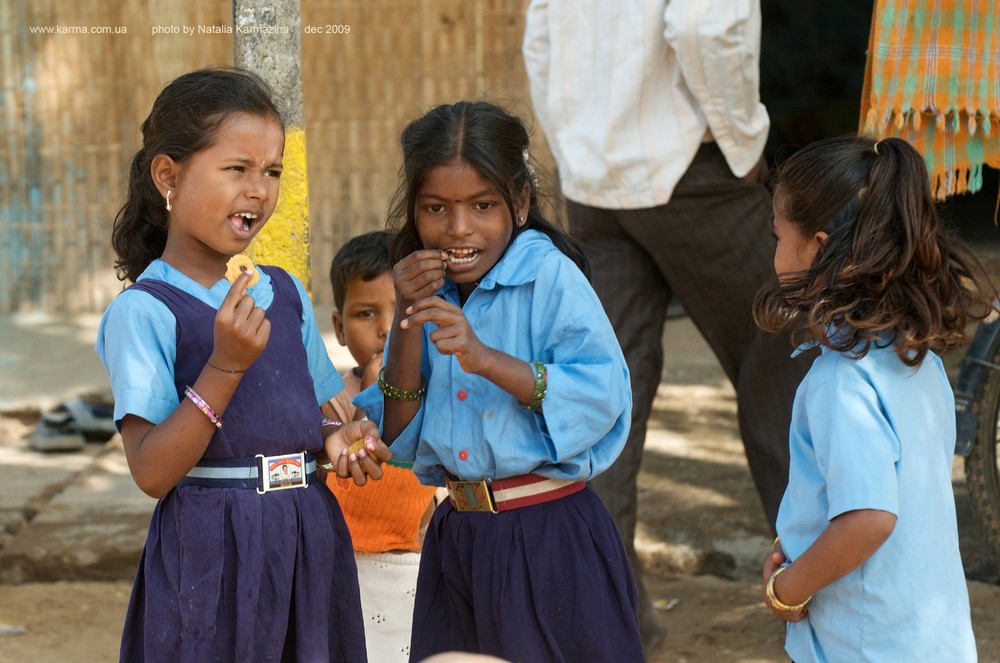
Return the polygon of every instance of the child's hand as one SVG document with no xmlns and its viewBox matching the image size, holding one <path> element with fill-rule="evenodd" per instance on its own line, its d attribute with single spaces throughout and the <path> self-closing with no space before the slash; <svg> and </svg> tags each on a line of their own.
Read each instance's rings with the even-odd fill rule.
<svg viewBox="0 0 1000 663">
<path fill-rule="evenodd" d="M 762 581 L 766 584 L 772 573 L 779 567 L 787 561 L 780 544 L 780 540 L 776 538 L 773 544 L 772 549 L 764 560 Z"/>
<path fill-rule="evenodd" d="M 392 458 L 391 451 L 380 438 L 378 429 L 371 421 L 354 421 L 345 423 L 324 440 L 324 449 L 334 465 L 337 475 L 343 478 L 351 477 L 357 485 L 362 486 L 366 483 L 368 477 L 377 480 L 383 476 L 382 463 Z M 357 451 L 351 451 L 351 445 L 363 440 L 363 444 Z"/>
<path fill-rule="evenodd" d="M 465 372 L 478 374 L 487 355 L 488 348 L 478 339 L 460 308 L 439 297 L 428 297 L 404 309 L 407 316 L 400 323 L 401 329 L 416 328 L 428 322 L 434 322 L 438 328 L 428 336 L 441 354 L 455 356 Z"/>
<path fill-rule="evenodd" d="M 263 351 L 268 341 L 270 332 L 270 322 L 266 319 L 264 310 L 256 305 L 254 299 L 246 295 L 247 287 L 253 273 L 245 270 L 233 283 L 219 308 L 215 318 L 213 351 L 209 359 L 210 365 L 227 372 L 235 372 L 244 371 L 252 365 Z"/>
<path fill-rule="evenodd" d="M 788 611 L 777 608 L 771 601 L 767 594 L 767 585 L 775 571 L 781 567 L 787 560 L 780 545 L 780 540 L 776 537 L 771 551 L 765 559 L 763 567 L 762 582 L 762 588 L 764 596 L 764 603 L 774 614 L 783 620 L 789 622 L 797 622 L 802 620 L 807 614 L 808 608 L 804 607 L 796 611 Z"/>
<path fill-rule="evenodd" d="M 361 389 L 363 390 L 376 382 L 382 366 L 383 352 L 377 352 L 372 357 L 364 368 L 361 378 Z"/>
<path fill-rule="evenodd" d="M 433 295 L 444 286 L 444 280 L 447 264 L 447 256 L 443 251 L 435 250 L 418 250 L 405 257 L 396 264 L 393 269 L 393 281 L 397 296 L 398 307 L 403 308 Z"/>
</svg>

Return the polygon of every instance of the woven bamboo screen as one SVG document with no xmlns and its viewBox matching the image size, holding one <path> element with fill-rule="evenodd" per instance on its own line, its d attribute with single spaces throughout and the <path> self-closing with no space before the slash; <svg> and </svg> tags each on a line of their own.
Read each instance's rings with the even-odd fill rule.
<svg viewBox="0 0 1000 663">
<path fill-rule="evenodd" d="M 138 146 L 139 126 L 156 94 L 172 77 L 201 66 L 232 63 L 234 34 L 183 33 L 202 25 L 232 25 L 230 2 L 179 3 L 151 0 L 86 3 L 75 0 L 0 1 L 0 311 L 100 312 L 122 287 L 114 275 L 110 236 L 111 221 L 125 194 L 127 165 Z M 526 0 L 302 0 L 302 25 L 320 29 L 319 34 L 303 33 L 302 42 L 314 300 L 327 305 L 333 300 L 326 277 L 332 256 L 342 243 L 357 233 L 382 227 L 399 171 L 398 135 L 404 124 L 436 104 L 480 97 L 501 103 L 530 123 L 531 115 L 520 48 Z M 540 131 L 535 131 L 536 152 L 546 164 Z"/>
</svg>

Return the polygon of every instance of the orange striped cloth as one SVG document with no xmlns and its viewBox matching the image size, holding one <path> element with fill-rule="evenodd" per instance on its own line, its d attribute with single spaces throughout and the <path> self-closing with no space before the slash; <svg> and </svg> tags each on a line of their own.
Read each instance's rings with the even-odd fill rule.
<svg viewBox="0 0 1000 663">
<path fill-rule="evenodd" d="M 935 198 L 942 200 L 957 193 L 974 193 L 982 187 L 982 164 L 1000 168 L 1000 0 L 876 0 L 872 21 L 861 106 L 860 132 L 879 138 L 894 136 L 908 140 L 926 159 Z"/>
</svg>

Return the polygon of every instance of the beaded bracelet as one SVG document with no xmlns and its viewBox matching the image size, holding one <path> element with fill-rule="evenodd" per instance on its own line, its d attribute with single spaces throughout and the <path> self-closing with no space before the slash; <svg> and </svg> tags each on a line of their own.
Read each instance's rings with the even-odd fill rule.
<svg viewBox="0 0 1000 663">
<path fill-rule="evenodd" d="M 221 419 L 204 399 L 190 386 L 185 386 L 185 396 L 215 425 L 217 429 L 221 429 L 223 425 Z"/>
<path fill-rule="evenodd" d="M 378 376 L 377 383 L 380 389 L 387 398 L 399 401 L 416 401 L 423 397 L 426 393 L 426 378 L 421 374 L 421 387 L 415 390 L 407 390 L 392 385 L 385 380 L 385 368 L 383 367 L 380 371 Z"/>
<path fill-rule="evenodd" d="M 785 566 L 780 566 L 772 573 L 766 585 L 765 592 L 768 601 L 777 609 L 784 612 L 797 612 L 803 609 L 810 601 L 812 596 L 807 597 L 804 601 L 796 605 L 789 605 L 784 603 L 778 599 L 774 591 L 774 585 L 776 577 L 789 567 Z"/>
<path fill-rule="evenodd" d="M 326 418 L 322 418 L 322 427 L 331 426 L 343 426 L 342 422 Z"/>
<path fill-rule="evenodd" d="M 540 408 L 545 397 L 547 389 L 547 370 L 545 364 L 539 361 L 530 361 L 535 373 L 535 385 L 533 394 L 529 402 L 519 402 L 523 408 L 529 411 L 535 411 Z"/>
</svg>

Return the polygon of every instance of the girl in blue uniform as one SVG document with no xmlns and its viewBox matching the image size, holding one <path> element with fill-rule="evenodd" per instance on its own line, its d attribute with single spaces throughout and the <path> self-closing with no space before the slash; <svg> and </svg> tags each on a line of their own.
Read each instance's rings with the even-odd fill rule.
<svg viewBox="0 0 1000 663">
<path fill-rule="evenodd" d="M 520 121 L 492 104 L 463 102 L 434 108 L 403 131 L 404 180 L 391 218 L 400 229 L 392 246 L 397 306 L 381 376 L 355 400 L 380 426 L 397 459 L 409 460 L 422 483 L 448 487 L 451 498 L 437 509 L 426 535 L 419 572 L 411 647 L 411 661 L 449 650 L 476 652 L 519 661 L 641 661 L 634 580 L 620 537 L 608 512 L 584 482 L 608 468 L 624 446 L 632 407 L 627 369 L 614 333 L 581 267 L 586 262 L 573 242 L 542 217 L 528 154 L 528 134 Z"/>
<path fill-rule="evenodd" d="M 135 283 L 112 301 L 101 322 L 96 349 L 110 374 L 118 423 L 131 473 L 141 490 L 158 499 L 134 584 L 121 647 L 122 661 L 364 661 L 366 656 L 358 586 L 350 536 L 334 496 L 316 476 L 317 455 L 325 450 L 342 476 L 382 475 L 377 462 L 390 456 L 372 424 L 324 421 L 333 412 L 327 401 L 344 386 L 326 354 L 303 284 L 280 268 L 263 267 L 253 287 L 249 270 L 230 283 L 223 277 L 229 257 L 244 250 L 275 210 L 284 143 L 284 127 L 264 82 L 246 71 L 219 69 L 187 73 L 165 87 L 142 126 L 143 146 L 133 158 L 127 200 L 114 222 L 113 240 L 120 277 Z M 368 438 L 367 448 L 348 456 L 347 446 L 360 436 Z"/>
<path fill-rule="evenodd" d="M 777 518 L 778 539 L 763 568 L 765 603 L 787 625 L 786 650 L 795 663 L 819 661 L 976 661 L 967 590 L 959 549 L 951 470 L 956 437 L 953 395 L 940 358 L 932 351 L 961 343 L 967 323 L 990 311 L 990 289 L 977 259 L 939 226 L 922 157 L 905 140 L 844 137 L 817 142 L 792 155 L 779 171 L 774 198 L 775 282 L 760 292 L 755 312 L 759 324 L 772 331 L 801 323 L 821 351 L 797 391 L 790 430 L 790 479 Z"/>
</svg>

